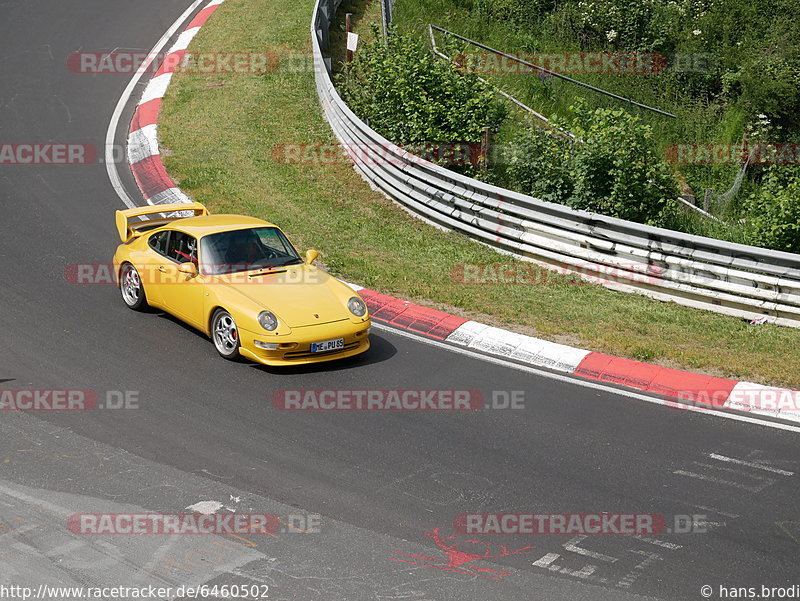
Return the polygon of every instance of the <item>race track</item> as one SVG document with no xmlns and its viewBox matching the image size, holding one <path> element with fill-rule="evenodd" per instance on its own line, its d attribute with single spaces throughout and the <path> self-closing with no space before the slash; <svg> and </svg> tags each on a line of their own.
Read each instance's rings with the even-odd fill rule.
<svg viewBox="0 0 800 601">
<path fill-rule="evenodd" d="M 270 586 L 270 600 L 558 600 L 699 599 L 701 585 L 751 586 L 799 584 L 800 516 L 796 433 L 672 409 L 458 354 L 381 329 L 372 331 L 373 349 L 365 356 L 317 367 L 282 370 L 222 361 L 206 338 L 161 313 L 137 314 L 125 308 L 112 285 L 73 285 L 64 276 L 69 264 L 108 263 L 117 243 L 113 214 L 123 207 L 100 161 L 87 166 L 0 165 L 2 216 L 0 308 L 0 389 L 93 389 L 104 399 L 107 391 L 136 391 L 138 408 L 71 412 L 1 412 L 0 422 L 0 584 L 55 584 L 96 585 L 260 582 Z M 102 149 L 111 115 L 131 75 L 85 75 L 67 69 L 67 55 L 78 50 L 150 49 L 188 5 L 188 0 L 80 0 L 4 0 L 0 6 L 0 143 L 85 143 Z M 693 514 L 707 516 L 706 532 L 664 535 L 648 540 L 626 536 L 482 536 L 479 541 L 527 551 L 469 564 L 494 571 L 449 570 L 445 553 L 427 534 L 437 528 L 451 536 L 454 516 L 468 512 Z M 141 511 L 175 513 L 210 499 L 242 512 L 305 513 L 322 515 L 321 533 L 250 537 L 250 544 L 216 537 L 95 537 L 72 534 L 65 524 L 70 513 Z M 525 391 L 525 409 L 472 412 L 283 412 L 270 406 L 272 391 L 290 389 L 476 389 L 491 399 L 493 391 Z M 116 139 L 122 145 L 137 93 L 124 111 Z M 126 164 L 118 165 L 130 196 L 140 199 Z"/>
</svg>

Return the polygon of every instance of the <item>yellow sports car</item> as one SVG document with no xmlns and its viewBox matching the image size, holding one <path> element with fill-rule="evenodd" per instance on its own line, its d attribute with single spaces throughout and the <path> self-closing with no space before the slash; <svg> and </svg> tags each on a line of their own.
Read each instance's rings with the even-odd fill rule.
<svg viewBox="0 0 800 601">
<path fill-rule="evenodd" d="M 366 304 L 349 286 L 312 265 L 319 252 L 309 249 L 304 260 L 277 226 L 259 219 L 236 215 L 211 215 L 203 205 L 195 203 L 152 206 L 116 212 L 116 225 L 122 243 L 114 254 L 114 268 L 123 301 L 131 309 L 140 310 L 149 305 L 166 311 L 211 337 L 219 354 L 228 360 L 242 356 L 265 365 L 278 366 L 319 362 L 356 355 L 369 349 L 370 320 Z"/>
</svg>

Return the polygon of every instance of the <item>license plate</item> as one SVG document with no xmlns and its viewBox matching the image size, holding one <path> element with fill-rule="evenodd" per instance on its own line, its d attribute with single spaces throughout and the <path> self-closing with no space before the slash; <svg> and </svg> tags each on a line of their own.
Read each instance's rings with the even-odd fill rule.
<svg viewBox="0 0 800 601">
<path fill-rule="evenodd" d="M 344 348 L 344 338 L 337 339 L 313 343 L 311 345 L 311 352 L 314 353 L 331 351 L 340 349 Z"/>
</svg>

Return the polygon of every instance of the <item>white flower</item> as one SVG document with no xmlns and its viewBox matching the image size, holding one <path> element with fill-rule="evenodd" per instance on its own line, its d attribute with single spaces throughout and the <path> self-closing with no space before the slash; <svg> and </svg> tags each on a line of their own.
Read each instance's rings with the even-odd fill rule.
<svg viewBox="0 0 800 601">
<path fill-rule="evenodd" d="M 760 112 L 757 116 L 761 119 L 767 119 L 767 116 L 765 114 L 761 113 Z"/>
<path fill-rule="evenodd" d="M 702 34 L 702 31 L 698 29 L 694 30 L 692 31 L 694 32 L 692 32 L 694 36 L 697 36 Z"/>
<path fill-rule="evenodd" d="M 606 33 L 607 40 L 610 42 L 614 41 L 617 37 L 618 36 L 618 32 L 614 30 L 611 30 Z"/>
</svg>

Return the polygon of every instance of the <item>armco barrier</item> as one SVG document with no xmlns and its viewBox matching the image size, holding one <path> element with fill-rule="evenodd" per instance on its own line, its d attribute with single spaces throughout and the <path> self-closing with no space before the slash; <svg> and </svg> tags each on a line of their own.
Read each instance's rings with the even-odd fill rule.
<svg viewBox="0 0 800 601">
<path fill-rule="evenodd" d="M 762 317 L 781 325 L 800 327 L 800 255 L 731 243 L 638 224 L 550 203 L 463 176 L 410 154 L 373 131 L 347 107 L 332 84 L 330 60 L 322 56 L 329 48 L 329 27 L 342 0 L 317 0 L 312 21 L 312 39 L 317 91 L 326 118 L 345 149 L 357 148 L 356 168 L 370 184 L 428 222 L 469 235 L 475 239 L 550 268 L 566 269 L 619 290 L 639 293 L 658 299 L 746 318 Z"/>
</svg>

